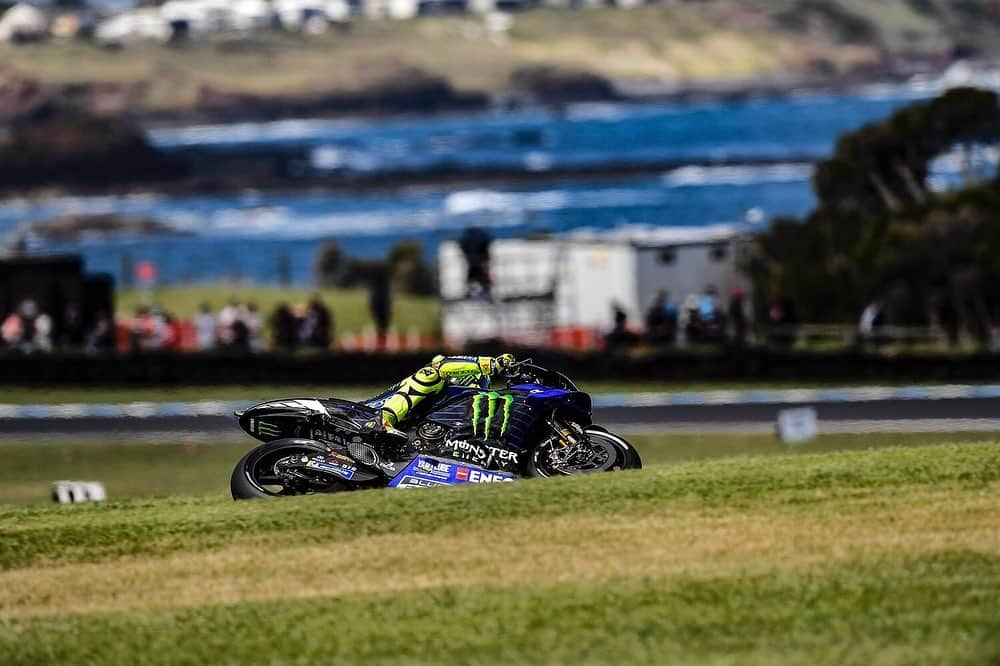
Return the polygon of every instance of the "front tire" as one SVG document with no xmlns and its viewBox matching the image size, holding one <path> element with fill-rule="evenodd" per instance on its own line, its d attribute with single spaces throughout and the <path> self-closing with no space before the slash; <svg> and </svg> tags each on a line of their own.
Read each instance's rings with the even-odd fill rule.
<svg viewBox="0 0 1000 666">
<path fill-rule="evenodd" d="M 642 468 L 641 458 L 633 446 L 625 439 L 599 426 L 592 425 L 583 429 L 591 449 L 584 457 L 577 456 L 580 462 L 560 460 L 559 451 L 554 449 L 549 445 L 536 448 L 529 455 L 526 470 L 528 477 L 545 478 L 578 474 Z"/>
<path fill-rule="evenodd" d="M 313 482 L 308 484 L 298 479 L 285 478 L 275 467 L 282 461 L 296 455 L 310 456 L 327 453 L 327 448 L 319 442 L 303 439 L 279 439 L 254 448 L 243 457 L 236 465 L 231 476 L 230 486 L 233 500 L 258 499 L 305 494 L 312 492 L 333 492 L 345 489 L 345 485 L 319 475 Z"/>
</svg>

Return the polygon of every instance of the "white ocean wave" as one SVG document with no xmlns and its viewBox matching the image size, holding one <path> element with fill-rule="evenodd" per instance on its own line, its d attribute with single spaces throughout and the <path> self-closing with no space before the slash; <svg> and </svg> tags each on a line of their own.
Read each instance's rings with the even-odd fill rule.
<svg viewBox="0 0 1000 666">
<path fill-rule="evenodd" d="M 633 115 L 634 105 L 623 103 L 599 102 L 581 102 L 572 104 L 567 107 L 565 115 L 570 121 L 596 121 L 613 122 L 622 120 Z"/>
<path fill-rule="evenodd" d="M 441 216 L 438 212 L 430 210 L 391 212 L 334 213 L 305 216 L 288 213 L 276 209 L 252 214 L 242 210 L 231 210 L 221 211 L 211 216 L 202 227 L 202 234 L 229 237 L 279 237 L 283 239 L 305 239 L 336 235 L 365 236 L 379 236 L 407 231 L 411 232 L 447 229 L 462 229 L 465 225 L 465 221 Z M 524 223 L 520 214 L 502 216 L 483 221 L 481 225 L 498 228 L 517 226 Z"/>
<path fill-rule="evenodd" d="M 552 168 L 555 161 L 552 155 L 539 151 L 530 151 L 523 156 L 523 164 L 528 171 L 537 172 L 546 171 Z"/>
<path fill-rule="evenodd" d="M 887 82 L 868 84 L 860 87 L 857 91 L 858 96 L 864 99 L 880 101 L 887 100 L 917 100 L 935 96 L 953 87 L 968 86 L 987 89 L 1000 90 L 1000 69 L 979 69 L 959 60 L 942 73 L 914 75 L 904 82 L 894 83 Z"/>
<path fill-rule="evenodd" d="M 588 210 L 617 209 L 617 217 L 628 222 L 629 209 L 657 209 L 676 205 L 685 196 L 672 189 L 678 186 L 708 186 L 733 183 L 748 184 L 771 181 L 802 181 L 809 177 L 810 165 L 781 164 L 763 167 L 687 167 L 668 173 L 660 184 L 648 178 L 632 183 L 555 187 L 525 191 L 483 188 L 452 191 L 415 189 L 393 197 L 316 194 L 312 193 L 276 194 L 250 190 L 230 196 L 171 197 L 167 196 L 73 197 L 46 200 L 35 208 L 22 199 L 0 208 L 0 226 L 74 213 L 116 212 L 148 216 L 170 225 L 174 229 L 199 235 L 240 237 L 311 238 L 333 235 L 370 236 L 420 232 L 424 230 L 459 229 L 470 224 L 507 228 L 527 224 L 539 214 L 568 211 L 569 217 L 586 218 Z"/>
<path fill-rule="evenodd" d="M 813 166 L 807 163 L 786 163 L 762 166 L 687 166 L 672 170 L 663 176 L 663 183 L 669 187 L 711 186 L 718 185 L 749 185 L 767 182 L 793 182 L 807 180 L 811 177 Z"/>
<path fill-rule="evenodd" d="M 543 212 L 572 209 L 583 209 L 645 207 L 665 204 L 670 195 L 665 190 L 651 189 L 634 189 L 609 187 L 589 190 L 577 189 L 556 189 L 531 192 L 505 192 L 481 189 L 452 192 L 445 197 L 442 203 L 442 213 L 451 216 L 461 216 L 491 214 Z"/>
<path fill-rule="evenodd" d="M 443 209 L 447 215 L 458 216 L 486 212 L 502 212 L 513 207 L 516 197 L 511 194 L 488 190 L 477 189 L 453 192 L 447 195 L 443 203 Z"/>
<path fill-rule="evenodd" d="M 223 124 L 210 124 L 171 128 L 155 129 L 148 132 L 154 144 L 173 147 L 207 145 L 230 145 L 244 143 L 303 140 L 345 132 L 358 125 L 360 121 L 343 119 L 332 120 L 326 119 L 290 119 L 268 122 L 250 122 Z"/>
</svg>

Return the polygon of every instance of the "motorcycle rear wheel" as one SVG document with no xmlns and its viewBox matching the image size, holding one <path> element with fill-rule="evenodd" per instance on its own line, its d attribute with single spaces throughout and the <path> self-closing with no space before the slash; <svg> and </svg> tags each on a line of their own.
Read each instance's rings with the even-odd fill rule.
<svg viewBox="0 0 1000 666">
<path fill-rule="evenodd" d="M 277 464 L 294 456 L 310 456 L 327 453 L 327 448 L 319 442 L 305 439 L 279 439 L 254 448 L 243 457 L 236 465 L 231 476 L 230 487 L 234 500 L 257 499 L 306 494 L 321 492 L 335 492 L 347 488 L 344 484 L 317 473 L 314 478 L 307 480 L 282 475 L 276 468 Z"/>
<path fill-rule="evenodd" d="M 599 426 L 592 425 L 584 428 L 584 432 L 594 451 L 594 458 L 579 465 L 567 464 L 557 461 L 553 449 L 549 446 L 539 447 L 532 451 L 528 458 L 526 469 L 528 477 L 545 478 L 578 474 L 630 469 L 641 469 L 642 463 L 638 452 L 623 438 Z"/>
</svg>

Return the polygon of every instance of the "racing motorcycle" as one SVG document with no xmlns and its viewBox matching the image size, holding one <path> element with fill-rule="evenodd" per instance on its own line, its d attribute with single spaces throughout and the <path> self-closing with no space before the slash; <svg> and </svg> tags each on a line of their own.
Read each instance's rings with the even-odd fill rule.
<svg viewBox="0 0 1000 666">
<path fill-rule="evenodd" d="M 549 477 L 616 470 L 641 468 L 641 457 L 626 440 L 591 422 L 591 398 L 564 375 L 533 364 L 530 359 L 515 364 L 507 374 L 507 386 L 496 390 L 448 384 L 441 393 L 416 407 L 401 425 L 408 439 L 380 437 L 380 410 L 389 393 L 361 402 L 332 398 L 302 398 L 268 401 L 235 413 L 243 430 L 263 442 L 238 461 L 230 481 L 234 500 L 331 492 L 377 487 L 413 488 L 472 483 L 510 482 L 520 477 Z"/>
</svg>

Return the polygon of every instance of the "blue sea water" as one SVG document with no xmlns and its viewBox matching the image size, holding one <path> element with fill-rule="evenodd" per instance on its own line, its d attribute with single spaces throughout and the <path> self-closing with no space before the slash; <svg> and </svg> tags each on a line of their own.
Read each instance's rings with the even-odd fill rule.
<svg viewBox="0 0 1000 666">
<path fill-rule="evenodd" d="M 521 168 L 538 171 L 561 167 L 719 160 L 787 160 L 770 166 L 684 166 L 662 173 L 631 177 L 565 179 L 515 187 L 406 188 L 389 192 L 258 192 L 205 196 L 163 196 L 156 193 L 118 197 L 74 197 L 0 202 L 0 236 L 28 223 L 69 214 L 117 212 L 148 216 L 164 221 L 182 233 L 150 238 L 95 238 L 67 244 L 37 243 L 38 252 L 80 251 L 91 271 L 108 271 L 120 279 L 126 262 L 156 261 L 161 282 L 238 278 L 275 283 L 281 256 L 290 259 L 292 281 L 305 284 L 312 280 L 315 250 L 325 240 L 335 240 L 352 255 L 380 256 L 399 239 L 419 240 L 432 257 L 438 243 L 470 225 L 486 226 L 498 237 L 537 231 L 563 232 L 581 228 L 610 229 L 627 225 L 695 226 L 802 215 L 813 207 L 809 162 L 830 153 L 838 134 L 883 117 L 902 104 L 928 93 L 892 89 L 839 95 L 815 94 L 727 103 L 577 105 L 560 112 L 541 110 L 382 120 L 305 121 L 194 127 L 154 131 L 152 139 L 166 150 L 197 146 L 220 150 L 266 144 L 307 147 L 316 168 L 340 171 L 431 170 L 446 166 L 462 168 Z"/>
<path fill-rule="evenodd" d="M 444 168 L 524 168 L 541 171 L 552 168 L 590 166 L 612 163 L 645 164 L 674 160 L 714 160 L 815 158 L 829 153 L 838 134 L 884 116 L 916 93 L 898 90 L 879 94 L 857 93 L 850 96 L 813 93 L 783 98 L 750 99 L 737 102 L 706 102 L 639 104 L 588 103 L 572 105 L 560 111 L 542 109 L 385 120 L 297 120 L 217 126 L 212 125 L 157 131 L 152 135 L 156 144 L 167 149 L 193 146 L 218 148 L 251 145 L 299 146 L 311 149 L 314 167 L 340 171 L 376 172 L 388 169 L 417 171 Z"/>
</svg>

